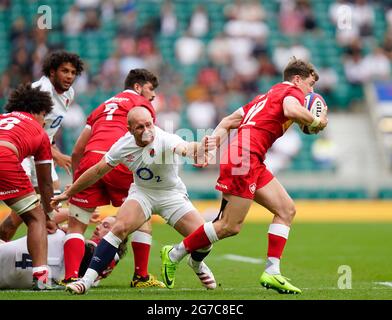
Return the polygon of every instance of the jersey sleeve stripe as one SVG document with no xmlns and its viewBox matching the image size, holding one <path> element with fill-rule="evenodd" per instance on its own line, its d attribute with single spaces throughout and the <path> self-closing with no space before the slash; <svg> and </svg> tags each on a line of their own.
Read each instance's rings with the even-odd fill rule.
<svg viewBox="0 0 392 320">
<path fill-rule="evenodd" d="M 53 161 L 51 160 L 42 160 L 40 161 L 35 161 L 35 164 L 43 164 L 50 163 Z"/>
</svg>

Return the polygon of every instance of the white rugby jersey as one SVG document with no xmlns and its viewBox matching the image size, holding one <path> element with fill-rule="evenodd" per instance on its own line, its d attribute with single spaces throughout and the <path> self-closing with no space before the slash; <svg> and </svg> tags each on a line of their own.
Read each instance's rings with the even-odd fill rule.
<svg viewBox="0 0 392 320">
<path fill-rule="evenodd" d="M 27 236 L 0 245 L 0 289 L 31 289 L 32 285 L 32 261 L 27 248 Z M 59 229 L 53 234 L 48 235 L 48 264 L 50 272 L 49 276 L 53 279 L 60 280 L 63 278 L 64 274 L 63 251 L 63 242 L 65 237 L 65 233 Z"/>
<path fill-rule="evenodd" d="M 128 167 L 133 172 L 134 178 L 134 183 L 138 186 L 151 189 L 168 190 L 178 190 L 186 193 L 186 188 L 178 174 L 179 157 L 173 152 L 175 147 L 181 143 L 186 143 L 182 138 L 174 134 L 170 134 L 155 126 L 155 137 L 153 142 L 145 147 L 141 147 L 136 144 L 134 137 L 131 133 L 127 133 L 117 141 L 105 155 L 105 159 L 108 164 L 113 167 L 121 163 Z"/>
<path fill-rule="evenodd" d="M 74 98 L 74 91 L 72 87 L 71 87 L 66 91 L 62 94 L 58 94 L 55 89 L 53 85 L 50 81 L 48 77 L 42 75 L 41 79 L 33 83 L 32 82 L 32 87 L 41 86 L 41 91 L 45 91 L 50 93 L 53 103 L 53 109 L 50 114 L 46 115 L 45 120 L 45 126 L 44 128 L 48 135 L 51 143 L 53 140 L 53 138 L 57 131 L 60 127 L 63 120 Z"/>
</svg>

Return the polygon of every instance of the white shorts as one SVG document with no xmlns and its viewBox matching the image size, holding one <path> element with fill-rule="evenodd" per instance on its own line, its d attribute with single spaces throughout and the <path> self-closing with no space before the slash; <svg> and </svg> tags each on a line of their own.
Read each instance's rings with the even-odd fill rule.
<svg viewBox="0 0 392 320">
<path fill-rule="evenodd" d="M 34 159 L 31 155 L 31 157 L 24 158 L 21 164 L 26 173 L 29 177 L 34 187 L 38 187 L 38 183 L 37 178 L 35 166 Z M 55 170 L 53 159 L 51 162 L 51 168 L 52 180 L 53 182 L 59 180 L 58 176 Z"/>
<path fill-rule="evenodd" d="M 193 210 L 197 210 L 195 208 L 189 199 L 186 193 L 176 190 L 171 191 L 155 190 L 148 189 L 136 186 L 133 182 L 130 188 L 127 199 L 124 201 L 131 200 L 136 200 L 142 208 L 147 221 L 150 219 L 152 214 L 159 214 L 169 225 L 174 226 L 178 220 L 182 218 L 187 213 Z"/>
</svg>

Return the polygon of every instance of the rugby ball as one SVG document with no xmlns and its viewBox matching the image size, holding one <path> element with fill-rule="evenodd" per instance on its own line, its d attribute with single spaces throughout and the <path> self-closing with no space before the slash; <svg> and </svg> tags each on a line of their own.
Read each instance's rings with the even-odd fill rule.
<svg viewBox="0 0 392 320">
<path fill-rule="evenodd" d="M 305 100 L 304 107 L 308 110 L 315 116 L 319 117 L 322 113 L 327 113 L 328 108 L 323 98 L 320 94 L 314 93 L 313 92 L 306 95 Z M 316 133 L 314 129 L 309 127 L 310 126 L 302 125 L 300 127 L 302 131 L 306 134 L 314 134 Z"/>
</svg>

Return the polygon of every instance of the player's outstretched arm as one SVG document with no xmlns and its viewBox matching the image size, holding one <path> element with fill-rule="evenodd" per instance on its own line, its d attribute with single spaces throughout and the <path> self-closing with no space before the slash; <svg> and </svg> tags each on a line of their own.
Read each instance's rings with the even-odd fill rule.
<svg viewBox="0 0 392 320">
<path fill-rule="evenodd" d="M 297 98 L 290 96 L 286 96 L 283 101 L 283 106 L 284 114 L 287 118 L 292 120 L 298 123 L 322 130 L 327 126 L 328 120 L 325 114 L 323 113 L 318 117 L 314 117 L 310 111 L 309 111 L 301 105 Z"/>
<path fill-rule="evenodd" d="M 199 167 L 204 167 L 208 165 L 209 156 L 208 152 L 216 149 L 217 145 L 217 138 L 210 136 L 204 136 L 200 142 L 187 142 L 178 144 L 174 149 L 174 152 L 179 155 L 185 157 L 192 158 L 195 164 Z"/>
<path fill-rule="evenodd" d="M 86 171 L 66 190 L 61 194 L 52 198 L 51 204 L 53 208 L 56 208 L 60 202 L 67 200 L 72 196 L 90 186 L 96 182 L 113 169 L 114 168 L 106 163 L 105 158 L 102 158 L 101 161 Z"/>
<path fill-rule="evenodd" d="M 239 109 L 234 112 L 228 116 L 224 117 L 215 129 L 212 135 L 212 136 L 217 138 L 217 146 L 221 145 L 227 138 L 229 134 L 229 130 L 238 128 L 239 127 L 241 123 L 243 118 L 243 114 L 240 109 Z"/>
</svg>

